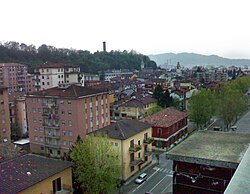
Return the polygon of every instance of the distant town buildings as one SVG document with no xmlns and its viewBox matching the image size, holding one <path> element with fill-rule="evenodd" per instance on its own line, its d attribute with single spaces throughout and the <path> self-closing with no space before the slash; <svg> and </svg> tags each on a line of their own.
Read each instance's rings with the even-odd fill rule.
<svg viewBox="0 0 250 194">
<path fill-rule="evenodd" d="M 74 84 L 79 82 L 80 67 L 76 65 L 70 65 L 66 64 L 56 63 L 47 62 L 47 63 L 39 65 L 34 67 L 35 78 L 36 84 L 35 82 L 36 91 L 38 91 L 54 87 L 56 87 L 60 84 Z"/>
<path fill-rule="evenodd" d="M 84 139 L 87 133 L 97 130 L 110 124 L 110 114 L 109 97 L 108 92 L 98 90 L 91 88 L 74 85 L 66 86 L 62 84 L 57 87 L 37 92 L 27 95 L 26 99 L 27 107 L 28 123 L 31 151 L 35 153 L 41 153 L 56 157 L 66 156 L 70 147 L 74 144 L 78 136 Z"/>
<path fill-rule="evenodd" d="M 8 87 L 10 93 L 15 92 L 31 92 L 35 91 L 35 86 L 34 88 L 35 83 L 32 75 L 29 75 L 27 71 L 27 67 L 25 65 L 14 63 L 0 63 L 0 85 Z"/>
</svg>

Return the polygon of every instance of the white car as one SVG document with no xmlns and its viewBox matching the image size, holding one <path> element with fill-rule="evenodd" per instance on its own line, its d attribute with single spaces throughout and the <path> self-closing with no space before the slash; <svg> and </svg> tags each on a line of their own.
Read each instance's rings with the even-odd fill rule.
<svg viewBox="0 0 250 194">
<path fill-rule="evenodd" d="M 145 173 L 140 174 L 137 178 L 136 177 L 135 183 L 140 184 L 147 180 L 147 174 Z"/>
</svg>

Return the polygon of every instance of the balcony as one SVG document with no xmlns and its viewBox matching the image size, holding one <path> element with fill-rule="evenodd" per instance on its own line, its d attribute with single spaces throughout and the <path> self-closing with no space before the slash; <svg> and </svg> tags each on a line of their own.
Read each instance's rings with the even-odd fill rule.
<svg viewBox="0 0 250 194">
<path fill-rule="evenodd" d="M 134 158 L 134 159 L 130 161 L 130 166 L 135 166 L 143 163 L 144 161 L 140 158 Z"/>
<path fill-rule="evenodd" d="M 51 138 L 60 139 L 60 133 L 58 132 L 46 132 L 45 135 L 46 138 Z"/>
<path fill-rule="evenodd" d="M 73 188 L 69 185 L 67 185 L 63 184 L 62 187 L 63 188 L 59 191 L 55 191 L 57 192 L 50 191 L 51 194 L 69 194 L 73 193 Z"/>
<path fill-rule="evenodd" d="M 45 144 L 46 147 L 56 148 L 60 148 L 60 143 L 58 142 L 59 143 L 51 142 L 46 141 Z"/>
<path fill-rule="evenodd" d="M 155 140 L 152 138 L 146 138 L 148 139 L 144 139 L 143 142 L 145 144 L 150 144 Z"/>
<path fill-rule="evenodd" d="M 59 124 L 47 123 L 43 123 L 43 127 L 47 128 L 58 129 L 59 129 Z"/>
<path fill-rule="evenodd" d="M 54 103 L 43 103 L 42 106 L 43 108 L 52 109 L 57 109 L 58 108 L 58 104 Z"/>
<path fill-rule="evenodd" d="M 145 151 L 144 155 L 147 156 L 151 156 L 152 155 L 152 151 L 146 150 Z"/>
<path fill-rule="evenodd" d="M 137 145 L 135 144 L 134 146 L 129 148 L 129 152 L 131 153 L 138 152 L 140 149 L 141 151 L 141 145 Z"/>
</svg>

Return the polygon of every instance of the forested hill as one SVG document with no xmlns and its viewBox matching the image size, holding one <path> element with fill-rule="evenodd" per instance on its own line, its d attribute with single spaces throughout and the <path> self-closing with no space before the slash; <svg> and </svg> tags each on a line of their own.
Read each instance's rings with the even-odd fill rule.
<svg viewBox="0 0 250 194">
<path fill-rule="evenodd" d="M 44 44 L 37 48 L 33 45 L 28 45 L 21 43 L 10 41 L 11 42 L 0 43 L 0 63 L 11 63 L 11 62 L 24 64 L 29 67 L 29 72 L 32 72 L 32 66 L 43 63 L 47 61 L 54 62 L 58 62 L 68 64 L 75 64 L 80 66 L 82 72 L 93 73 L 109 69 L 140 69 L 141 62 L 143 61 L 146 67 L 151 67 L 156 68 L 156 63 L 150 60 L 148 56 L 136 53 L 135 51 L 122 51 L 99 52 L 91 53 L 85 50 L 77 50 L 62 48 L 57 48 L 53 46 L 48 46 Z"/>
</svg>

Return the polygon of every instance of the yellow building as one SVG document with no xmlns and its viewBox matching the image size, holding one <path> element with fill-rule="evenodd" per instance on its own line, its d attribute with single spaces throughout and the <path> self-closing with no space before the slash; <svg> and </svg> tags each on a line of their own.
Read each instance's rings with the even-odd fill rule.
<svg viewBox="0 0 250 194">
<path fill-rule="evenodd" d="M 121 150 L 122 174 L 122 180 L 126 180 L 144 167 L 152 162 L 152 145 L 151 147 L 152 139 L 151 126 L 145 123 L 134 120 L 123 120 L 116 123 L 112 123 L 112 124 L 94 132 L 96 133 L 101 132 L 99 133 L 107 134 L 111 139 L 112 145 L 117 147 Z"/>
<path fill-rule="evenodd" d="M 47 158 L 41 156 L 30 154 L 26 154 L 7 161 L 0 163 L 1 174 L 0 179 L 0 193 L 9 194 L 13 194 L 17 193 L 20 194 L 57 194 L 61 193 L 66 194 L 73 194 L 72 183 L 72 174 L 71 169 L 72 163 L 65 161 L 55 159 Z"/>
<path fill-rule="evenodd" d="M 149 96 L 139 99 L 132 99 L 118 106 L 118 113 L 116 110 L 116 115 L 114 116 L 121 118 L 125 118 L 138 119 L 143 118 L 150 115 L 155 111 L 153 111 L 157 106 L 157 100 L 151 97 L 147 97 Z"/>
</svg>

